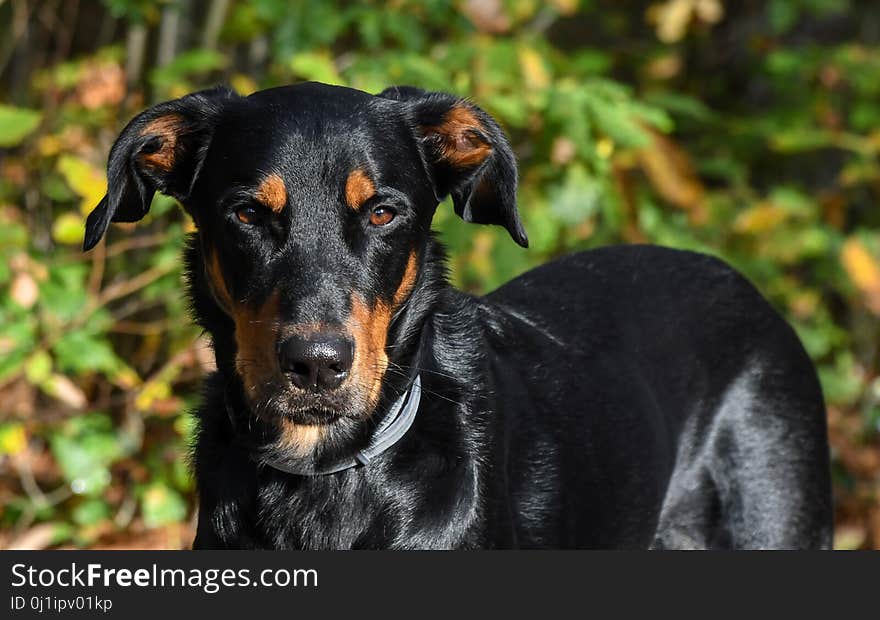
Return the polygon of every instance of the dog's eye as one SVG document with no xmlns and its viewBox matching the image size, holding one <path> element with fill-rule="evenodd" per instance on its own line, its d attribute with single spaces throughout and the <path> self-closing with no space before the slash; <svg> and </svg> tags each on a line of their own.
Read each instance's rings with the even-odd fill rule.
<svg viewBox="0 0 880 620">
<path fill-rule="evenodd" d="M 256 225 L 259 221 L 259 213 L 254 207 L 248 206 L 244 206 L 237 209 L 235 212 L 237 219 L 244 224 L 249 225 Z"/>
<path fill-rule="evenodd" d="M 385 206 L 377 206 L 372 209 L 370 215 L 370 223 L 375 226 L 383 226 L 388 224 L 395 218 L 396 213 L 392 208 Z"/>
</svg>

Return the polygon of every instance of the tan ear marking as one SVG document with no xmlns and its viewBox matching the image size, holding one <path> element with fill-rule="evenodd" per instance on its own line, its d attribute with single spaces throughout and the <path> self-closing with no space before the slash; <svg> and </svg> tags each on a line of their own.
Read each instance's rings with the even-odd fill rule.
<svg viewBox="0 0 880 620">
<path fill-rule="evenodd" d="M 445 114 L 443 122 L 438 125 L 424 127 L 425 136 L 433 136 L 440 141 L 440 153 L 441 159 L 456 167 L 471 167 L 480 164 L 491 154 L 493 149 L 490 144 L 480 137 L 485 131 L 484 127 L 475 114 L 462 103 L 456 105 Z"/>
<path fill-rule="evenodd" d="M 375 195 L 376 191 L 374 183 L 372 181 L 362 169 L 356 168 L 351 171 L 347 178 L 345 186 L 345 199 L 348 206 L 355 211 L 359 210 L 364 203 Z"/>
<path fill-rule="evenodd" d="M 180 114 L 169 114 L 155 119 L 146 125 L 140 132 L 140 136 L 152 136 L 159 137 L 162 142 L 158 150 L 151 153 L 143 153 L 140 157 L 144 164 L 149 165 L 167 172 L 171 170 L 175 164 L 178 136 L 181 132 L 185 121 Z"/>
<path fill-rule="evenodd" d="M 266 206 L 274 212 L 278 213 L 285 207 L 287 200 L 287 196 L 286 187 L 282 178 L 277 173 L 272 173 L 265 177 L 258 187 L 255 195 L 255 199 Z"/>
</svg>

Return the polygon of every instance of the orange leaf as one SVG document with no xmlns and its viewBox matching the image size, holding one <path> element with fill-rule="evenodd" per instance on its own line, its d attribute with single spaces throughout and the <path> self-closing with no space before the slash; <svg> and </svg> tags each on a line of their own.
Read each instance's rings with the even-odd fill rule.
<svg viewBox="0 0 880 620">
<path fill-rule="evenodd" d="M 687 154 L 672 140 L 656 131 L 645 128 L 651 135 L 652 140 L 650 145 L 640 150 L 638 156 L 642 168 L 653 186 L 663 199 L 680 208 L 691 212 L 692 220 L 698 223 L 705 220 L 705 211 L 703 203 L 705 191 Z"/>
<path fill-rule="evenodd" d="M 858 239 L 850 238 L 844 243 L 841 253 L 841 262 L 849 277 L 865 298 L 866 306 L 875 314 L 880 315 L 880 266 L 875 258 L 865 246 Z"/>
</svg>

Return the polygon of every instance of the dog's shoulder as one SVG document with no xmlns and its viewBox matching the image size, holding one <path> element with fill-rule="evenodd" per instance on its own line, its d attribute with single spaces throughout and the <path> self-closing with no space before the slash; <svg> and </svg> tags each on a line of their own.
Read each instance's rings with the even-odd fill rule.
<svg viewBox="0 0 880 620">
<path fill-rule="evenodd" d="M 617 245 L 567 255 L 524 273 L 485 297 L 487 303 L 553 314 L 557 318 L 577 321 L 580 317 L 595 318 L 611 314 L 624 318 L 637 314 L 661 315 L 666 311 L 704 313 L 710 306 L 715 315 L 736 314 L 758 310 L 762 314 L 773 313 L 760 293 L 741 273 L 719 258 L 696 252 L 649 245 Z"/>
<path fill-rule="evenodd" d="M 517 357 L 539 354 L 545 359 L 564 359 L 571 368 L 600 363 L 620 368 L 635 368 L 646 362 L 658 367 L 678 363 L 688 367 L 688 359 L 714 360 L 722 350 L 725 354 L 719 365 L 739 368 L 756 349 L 780 348 L 801 354 L 795 334 L 771 305 L 745 277 L 719 258 L 699 253 L 646 245 L 612 246 L 565 256 L 521 275 L 482 299 L 489 335 L 506 356 Z"/>
</svg>

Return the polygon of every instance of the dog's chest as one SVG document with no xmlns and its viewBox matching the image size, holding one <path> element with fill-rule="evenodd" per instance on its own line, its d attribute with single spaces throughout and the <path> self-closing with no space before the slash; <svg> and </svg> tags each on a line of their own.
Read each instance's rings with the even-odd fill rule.
<svg viewBox="0 0 880 620">
<path fill-rule="evenodd" d="M 394 511 L 362 480 L 342 480 L 318 477 L 292 481 L 275 476 L 260 487 L 257 499 L 259 519 L 257 524 L 258 536 L 268 547 L 278 549 L 315 549 L 387 548 L 392 544 L 394 525 Z"/>
</svg>

